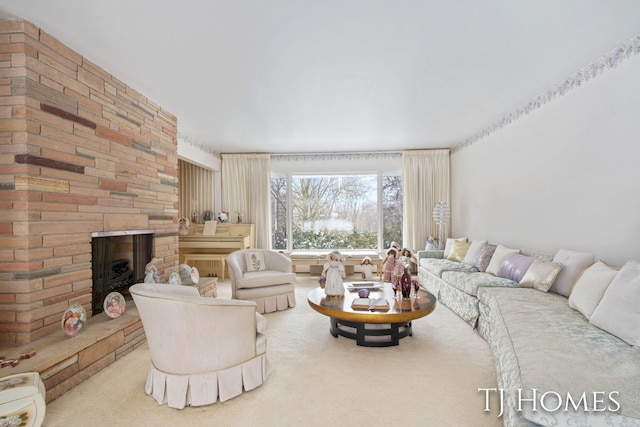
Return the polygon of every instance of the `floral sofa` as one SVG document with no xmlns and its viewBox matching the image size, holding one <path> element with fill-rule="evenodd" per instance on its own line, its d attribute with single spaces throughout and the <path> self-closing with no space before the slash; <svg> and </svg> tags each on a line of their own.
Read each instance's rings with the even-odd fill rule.
<svg viewBox="0 0 640 427">
<path fill-rule="evenodd" d="M 500 408 L 491 408 L 503 418 L 504 426 L 640 426 L 640 280 L 640 262 L 630 260 L 619 269 L 596 260 L 595 255 L 561 248 L 555 255 L 520 250 L 479 240 L 469 242 L 464 239 L 448 239 L 445 251 L 421 251 L 417 253 L 419 282 L 445 305 L 467 322 L 488 342 L 493 355 L 501 399 Z"/>
</svg>

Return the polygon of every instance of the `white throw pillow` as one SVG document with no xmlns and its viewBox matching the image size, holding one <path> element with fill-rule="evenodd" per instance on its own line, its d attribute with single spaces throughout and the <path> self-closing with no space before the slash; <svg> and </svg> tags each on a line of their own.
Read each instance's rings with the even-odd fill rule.
<svg viewBox="0 0 640 427">
<path fill-rule="evenodd" d="M 628 261 L 618 272 L 605 292 L 600 302 L 591 315 L 590 323 L 616 336 L 631 345 L 640 346 L 640 261 Z"/>
<path fill-rule="evenodd" d="M 593 312 L 601 300 L 606 290 L 616 275 L 618 270 L 600 261 L 598 261 L 584 271 L 577 281 L 570 295 L 568 302 L 569 306 L 582 314 L 589 320 Z"/>
<path fill-rule="evenodd" d="M 250 252 L 246 252 L 245 255 L 246 271 L 248 272 L 265 270 L 266 268 L 264 257 L 262 252 L 256 251 L 252 251 Z"/>
<path fill-rule="evenodd" d="M 487 242 L 486 240 L 473 240 L 462 262 L 467 263 L 465 264 L 473 265 L 473 261 L 477 255 L 479 251 Z"/>
<path fill-rule="evenodd" d="M 568 297 L 569 297 L 577 279 L 580 274 L 595 262 L 595 255 L 591 253 L 579 252 L 566 249 L 560 249 L 553 258 L 553 262 L 562 263 L 563 267 L 549 291 Z"/>
<path fill-rule="evenodd" d="M 486 272 L 491 274 L 496 275 L 505 258 L 512 253 L 520 253 L 520 249 L 515 249 L 506 247 L 501 244 L 498 244 L 489 264 L 487 267 Z"/>
<path fill-rule="evenodd" d="M 451 250 L 454 241 L 467 242 L 467 237 L 462 237 L 464 238 L 458 238 L 452 239 L 454 238 L 447 238 L 445 246 L 443 256 L 444 259 L 447 259 Z"/>
</svg>

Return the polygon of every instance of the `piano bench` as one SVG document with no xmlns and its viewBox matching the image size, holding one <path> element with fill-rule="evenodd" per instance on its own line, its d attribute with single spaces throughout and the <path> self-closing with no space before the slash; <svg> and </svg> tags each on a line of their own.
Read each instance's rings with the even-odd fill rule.
<svg viewBox="0 0 640 427">
<path fill-rule="evenodd" d="M 221 280 L 224 281 L 224 274 L 226 267 L 226 254 L 210 254 L 194 253 L 189 254 L 184 254 L 184 263 L 188 265 L 190 261 L 202 261 L 217 262 L 221 263 Z"/>
</svg>

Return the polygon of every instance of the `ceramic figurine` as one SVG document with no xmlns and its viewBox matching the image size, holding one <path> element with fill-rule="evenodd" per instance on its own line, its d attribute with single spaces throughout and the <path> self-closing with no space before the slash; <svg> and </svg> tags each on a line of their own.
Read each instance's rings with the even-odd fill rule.
<svg viewBox="0 0 640 427">
<path fill-rule="evenodd" d="M 145 276 L 144 283 L 159 283 L 159 272 L 156 264 L 159 260 L 157 258 L 153 258 L 145 267 Z"/>
</svg>

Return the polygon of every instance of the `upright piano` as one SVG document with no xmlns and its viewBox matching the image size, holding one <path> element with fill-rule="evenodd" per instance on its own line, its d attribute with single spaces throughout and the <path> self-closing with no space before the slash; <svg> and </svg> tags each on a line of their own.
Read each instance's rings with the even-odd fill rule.
<svg viewBox="0 0 640 427">
<path fill-rule="evenodd" d="M 255 247 L 255 224 L 217 224 L 214 235 L 204 235 L 205 226 L 201 224 L 190 225 L 188 235 L 179 235 L 179 244 L 180 262 L 183 263 L 185 254 L 190 254 L 194 253 L 203 254 L 221 254 L 226 255 L 240 249 L 249 249 Z M 210 275 L 214 273 L 212 263 L 201 263 L 197 265 L 202 276 Z"/>
</svg>

